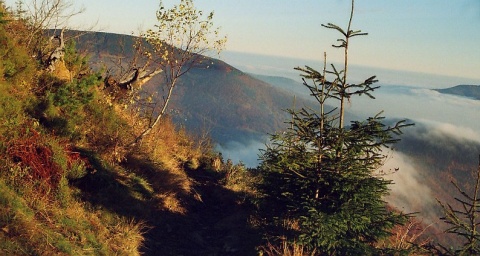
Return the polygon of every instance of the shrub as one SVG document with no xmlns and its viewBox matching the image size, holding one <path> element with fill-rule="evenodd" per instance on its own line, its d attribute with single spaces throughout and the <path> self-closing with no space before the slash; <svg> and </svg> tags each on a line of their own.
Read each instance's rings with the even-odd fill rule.
<svg viewBox="0 0 480 256">
<path fill-rule="evenodd" d="M 72 40 L 68 40 L 66 43 L 65 48 L 65 54 L 64 59 L 66 66 L 67 67 L 69 71 L 73 73 L 73 77 L 75 77 L 78 79 L 83 75 L 89 72 L 88 61 L 88 57 L 84 56 L 83 56 L 77 52 L 76 45 L 76 41 Z"/>
<path fill-rule="evenodd" d="M 95 100 L 86 105 L 85 110 L 86 117 L 83 121 L 82 127 L 85 138 L 85 142 L 95 150 L 95 151 L 102 152 L 104 156 L 112 157 L 112 160 L 119 161 L 123 160 L 126 151 L 125 146 L 128 142 L 133 140 L 134 133 L 133 133 L 132 128 L 117 111 L 114 106 L 108 106 L 104 103 L 98 100 Z"/>
<path fill-rule="evenodd" d="M 8 142 L 6 152 L 12 161 L 20 165 L 24 168 L 28 168 L 29 173 L 28 179 L 45 182 L 47 184 L 47 188 L 57 188 L 58 185 L 63 174 L 63 170 L 59 164 L 54 161 L 53 151 L 51 147 L 45 143 L 45 141 L 37 131 L 25 128 L 21 132 L 23 136 L 13 139 Z"/>
<path fill-rule="evenodd" d="M 36 92 L 40 99 L 31 107 L 29 112 L 36 118 L 39 119 L 42 125 L 51 130 L 55 134 L 67 137 L 74 140 L 80 140 L 86 116 L 85 110 L 87 105 L 91 104 L 95 97 L 95 86 L 99 84 L 99 80 L 96 75 L 92 75 L 67 83 L 49 74 L 42 74 L 39 80 Z"/>
<path fill-rule="evenodd" d="M 62 107 L 68 116 L 71 117 L 75 114 L 74 112 L 85 105 L 91 102 L 94 98 L 93 87 L 100 83 L 98 76 L 92 75 L 78 80 L 76 79 L 71 82 L 57 88 L 53 88 L 50 92 L 51 96 L 56 107 L 57 106 Z"/>
<path fill-rule="evenodd" d="M 260 177 L 258 171 L 259 170 L 246 168 L 242 162 L 235 164 L 228 158 L 227 162 L 220 171 L 224 174 L 223 183 L 226 187 L 234 191 L 242 193 L 246 195 L 257 196 L 258 193 L 256 187 L 260 181 Z"/>
<path fill-rule="evenodd" d="M 35 70 L 35 64 L 24 47 L 21 46 L 18 40 L 22 40 L 19 38 L 17 38 L 8 32 L 11 30 L 6 30 L 4 24 L 0 24 L 0 80 L 6 79 L 16 84 L 24 83 L 25 84 L 31 81 L 33 77 Z"/>
<path fill-rule="evenodd" d="M 18 127 L 22 125 L 25 121 L 24 108 L 23 102 L 17 99 L 10 90 L 11 86 L 7 84 L 0 82 L 0 135 L 3 135 L 8 138 L 16 137 L 16 135 L 19 131 L 18 132 Z"/>
</svg>

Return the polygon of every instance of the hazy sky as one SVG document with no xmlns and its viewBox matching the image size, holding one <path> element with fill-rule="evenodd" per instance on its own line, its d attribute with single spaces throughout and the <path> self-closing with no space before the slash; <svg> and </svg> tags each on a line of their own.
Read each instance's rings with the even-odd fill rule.
<svg viewBox="0 0 480 256">
<path fill-rule="evenodd" d="M 351 47 L 350 62 L 355 64 L 392 69 L 406 70 L 480 79 L 480 0 L 357 0 L 353 28 L 368 32 L 370 36 L 354 38 Z M 331 47 L 338 35 L 334 31 L 322 28 L 320 24 L 333 23 L 345 27 L 347 23 L 351 1 L 347 0 L 211 0 L 196 0 L 197 8 L 206 12 L 215 11 L 214 21 L 228 37 L 227 50 L 308 59 L 322 60 L 325 50 L 330 61 L 338 61 L 341 57 L 341 51 Z M 159 4 L 159 0 L 74 0 L 75 4 L 87 8 L 84 13 L 73 20 L 71 24 L 88 26 L 98 20 L 97 27 L 105 31 L 130 34 L 153 27 L 156 21 L 155 13 Z M 179 0 L 165 0 L 164 4 L 167 8 L 179 2 Z M 7 4 L 16 0 L 8 0 Z"/>
</svg>

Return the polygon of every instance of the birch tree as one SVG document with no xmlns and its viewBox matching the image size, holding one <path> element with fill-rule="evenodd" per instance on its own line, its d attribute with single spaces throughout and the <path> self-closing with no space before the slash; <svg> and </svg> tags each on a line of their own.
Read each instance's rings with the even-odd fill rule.
<svg viewBox="0 0 480 256">
<path fill-rule="evenodd" d="M 213 54 L 219 54 L 223 49 L 226 42 L 226 37 L 220 35 L 218 27 L 214 27 L 213 20 L 214 12 L 206 14 L 202 11 L 196 9 L 192 0 L 181 0 L 179 4 L 175 5 L 169 9 L 165 8 L 162 1 L 156 14 L 158 23 L 155 28 L 147 31 L 143 36 L 148 44 L 144 47 L 142 53 L 162 69 L 164 93 L 161 100 L 155 103 L 154 111 L 152 111 L 148 126 L 135 140 L 132 144 L 136 144 L 151 132 L 165 114 L 173 92 L 178 83 L 179 79 L 197 65 L 202 63 L 207 60 L 207 56 Z"/>
</svg>

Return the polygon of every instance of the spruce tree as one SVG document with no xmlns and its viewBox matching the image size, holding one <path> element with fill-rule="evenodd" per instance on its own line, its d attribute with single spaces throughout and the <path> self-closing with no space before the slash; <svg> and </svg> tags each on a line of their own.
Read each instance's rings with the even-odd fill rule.
<svg viewBox="0 0 480 256">
<path fill-rule="evenodd" d="M 448 204 L 443 203 L 437 199 L 444 211 L 444 217 L 440 218 L 450 226 L 444 232 L 456 235 L 463 243 L 463 245 L 457 248 L 453 248 L 440 244 L 437 250 L 439 254 L 450 255 L 480 255 L 480 233 L 478 229 L 480 216 L 480 159 L 477 171 L 477 176 L 475 181 L 474 190 L 470 193 L 467 192 L 459 186 L 456 182 L 452 181 L 452 183 L 461 195 L 454 198 L 457 204 L 457 205 Z"/>
<path fill-rule="evenodd" d="M 270 145 L 262 152 L 260 169 L 264 180 L 262 187 L 266 219 L 277 228 L 283 228 L 274 235 L 282 234 L 289 242 L 302 244 L 313 253 L 329 255 L 361 255 L 382 253 L 382 249 L 375 247 L 375 242 L 389 235 L 389 230 L 398 224 L 404 223 L 409 216 L 390 209 L 384 199 L 389 191 L 388 186 L 393 183 L 377 173 L 387 156 L 381 151 L 397 142 L 402 128 L 409 125 L 402 121 L 389 126 L 383 124 L 384 118 L 378 114 L 363 121 L 352 121 L 349 126 L 344 125 L 345 111 L 345 104 L 353 96 L 366 95 L 373 98 L 371 93 L 379 87 L 372 86 L 377 81 L 373 75 L 359 84 L 350 83 L 347 76 L 348 66 L 348 49 L 351 37 L 367 34 L 351 30 L 351 26 L 354 8 L 353 0 L 347 31 L 333 24 L 322 25 L 327 28 L 336 30 L 344 36 L 338 40 L 341 44 L 333 47 L 344 48 L 345 63 L 341 71 L 331 64 L 331 70 L 326 70 L 326 57 L 323 71 L 319 72 L 309 67 L 295 69 L 302 72 L 304 84 L 318 103 L 319 109 L 315 110 L 304 107 L 299 110 L 291 109 L 287 110 L 292 117 L 289 122 L 290 128 L 284 132 L 272 135 Z M 327 109 L 326 102 L 339 104 L 339 108 Z"/>
</svg>

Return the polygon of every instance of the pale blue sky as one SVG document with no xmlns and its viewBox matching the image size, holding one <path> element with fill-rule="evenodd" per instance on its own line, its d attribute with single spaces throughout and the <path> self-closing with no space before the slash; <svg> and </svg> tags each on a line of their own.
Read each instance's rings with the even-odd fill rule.
<svg viewBox="0 0 480 256">
<path fill-rule="evenodd" d="M 352 64 L 401 70 L 405 70 L 472 78 L 480 80 L 480 0 L 357 0 L 353 28 L 368 32 L 370 36 L 354 38 L 351 45 L 350 60 Z M 338 35 L 333 31 L 321 27 L 321 24 L 332 23 L 346 27 L 351 0 L 196 0 L 197 8 L 206 12 L 215 11 L 214 21 L 228 37 L 227 50 L 308 59 L 322 60 L 325 50 L 330 61 L 337 61 L 341 59 L 341 51 L 329 46 L 336 41 Z M 84 13 L 72 20 L 72 25 L 86 27 L 98 20 L 97 27 L 105 31 L 129 34 L 152 28 L 156 23 L 155 13 L 159 4 L 159 0 L 75 0 L 75 4 L 87 8 Z M 179 0 L 164 0 L 164 5 L 168 7 L 179 2 Z"/>
</svg>

